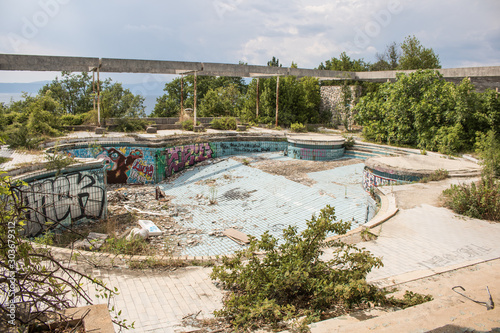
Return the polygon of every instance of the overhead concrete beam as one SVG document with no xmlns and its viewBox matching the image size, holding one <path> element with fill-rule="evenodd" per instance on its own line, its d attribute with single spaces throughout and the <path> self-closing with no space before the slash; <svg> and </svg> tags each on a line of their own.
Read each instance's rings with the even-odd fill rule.
<svg viewBox="0 0 500 333">
<path fill-rule="evenodd" d="M 85 72 L 97 67 L 101 63 L 100 72 L 117 73 L 140 73 L 163 74 L 191 74 L 195 72 L 199 75 L 238 77 L 267 77 L 292 75 L 298 77 L 313 77 L 323 80 L 355 80 L 377 82 L 395 81 L 397 73 L 411 73 L 415 70 L 402 71 L 349 72 L 309 69 L 233 64 L 190 62 L 151 60 L 145 60 L 79 57 L 4 54 L 3 54 L 0 54 L 0 70 L 17 71 L 56 71 Z M 439 71 L 447 81 L 458 82 L 468 76 L 480 91 L 490 87 L 494 89 L 500 87 L 500 66 L 492 66 L 488 67 L 482 67 L 439 69 Z"/>
<path fill-rule="evenodd" d="M 17 71 L 54 71 L 85 72 L 89 71 L 89 67 L 96 67 L 99 63 L 99 58 L 72 57 L 60 56 L 40 56 L 24 55 L 0 54 L 0 70 Z"/>
</svg>

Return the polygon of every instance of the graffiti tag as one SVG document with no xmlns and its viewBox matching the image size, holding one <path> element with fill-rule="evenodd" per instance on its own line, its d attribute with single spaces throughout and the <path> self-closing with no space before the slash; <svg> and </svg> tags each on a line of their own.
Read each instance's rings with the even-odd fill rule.
<svg viewBox="0 0 500 333">
<path fill-rule="evenodd" d="M 208 143 L 204 143 L 200 144 L 196 144 L 184 146 L 179 146 L 166 149 L 167 161 L 165 171 L 167 176 L 173 175 L 173 172 L 177 172 L 182 170 L 186 167 L 191 166 L 198 162 L 204 161 L 208 159 L 212 158 L 212 149 Z"/>
</svg>

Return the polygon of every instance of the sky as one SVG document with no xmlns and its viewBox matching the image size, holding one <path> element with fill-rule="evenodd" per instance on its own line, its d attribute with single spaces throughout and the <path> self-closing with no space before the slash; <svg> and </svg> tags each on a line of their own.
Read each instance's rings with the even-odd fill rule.
<svg viewBox="0 0 500 333">
<path fill-rule="evenodd" d="M 273 0 L 185 0 L 181 1 L 129 0 L 0 0 L 0 53 L 139 59 L 211 62 L 236 64 L 240 61 L 253 65 L 264 65 L 275 55 L 286 68 L 294 61 L 301 68 L 314 68 L 326 60 L 337 57 L 344 51 L 352 58 L 375 62 L 377 53 L 383 53 L 388 44 L 403 42 L 406 36 L 415 35 L 424 47 L 431 48 L 438 54 L 443 68 L 483 66 L 500 66 L 500 0 Z M 0 82 L 31 82 L 52 79 L 60 73 L 42 72 L 0 72 Z M 143 74 L 111 74 L 113 80 L 128 83 L 145 81 Z M 168 80 L 169 76 L 154 80 Z"/>
</svg>

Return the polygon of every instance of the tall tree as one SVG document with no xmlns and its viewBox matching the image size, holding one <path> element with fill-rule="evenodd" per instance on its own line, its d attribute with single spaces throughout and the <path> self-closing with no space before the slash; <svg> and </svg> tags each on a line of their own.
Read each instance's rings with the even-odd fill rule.
<svg viewBox="0 0 500 333">
<path fill-rule="evenodd" d="M 370 70 L 374 71 L 393 70 L 397 69 L 399 65 L 399 59 L 401 55 L 401 51 L 398 44 L 395 41 L 387 46 L 385 51 L 381 54 L 377 53 L 376 55 L 377 61 L 370 66 Z"/>
<path fill-rule="evenodd" d="M 273 56 L 271 60 L 267 62 L 267 66 L 274 67 L 282 67 L 282 64 L 279 63 L 279 59 L 274 56 Z"/>
<path fill-rule="evenodd" d="M 401 45 L 402 53 L 399 64 L 398 69 L 406 70 L 419 69 L 437 69 L 441 68 L 439 56 L 435 54 L 432 48 L 427 48 L 423 47 L 418 39 L 414 36 L 407 36 L 404 41 Z"/>
<path fill-rule="evenodd" d="M 362 59 L 352 59 L 348 56 L 346 52 L 342 52 L 338 58 L 333 57 L 329 60 L 326 60 L 323 65 L 323 61 L 318 67 L 318 69 L 323 70 L 346 71 L 352 71 L 356 72 L 363 71 L 369 71 L 369 64 Z"/>
</svg>

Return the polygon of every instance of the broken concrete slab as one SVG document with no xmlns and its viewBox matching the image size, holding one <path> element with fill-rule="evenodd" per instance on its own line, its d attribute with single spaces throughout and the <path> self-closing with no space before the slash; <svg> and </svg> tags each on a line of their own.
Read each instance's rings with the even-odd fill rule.
<svg viewBox="0 0 500 333">
<path fill-rule="evenodd" d="M 227 229 L 222 233 L 227 237 L 241 245 L 250 243 L 249 237 L 245 234 L 242 232 L 232 228 L 228 229 Z"/>
</svg>

